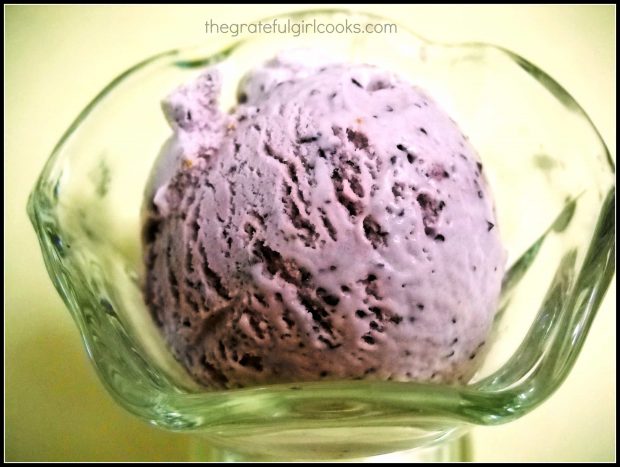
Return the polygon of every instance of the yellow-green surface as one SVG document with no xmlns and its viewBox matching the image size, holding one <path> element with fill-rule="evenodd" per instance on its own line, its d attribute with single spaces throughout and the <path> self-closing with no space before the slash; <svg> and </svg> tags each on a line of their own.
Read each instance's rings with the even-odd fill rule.
<svg viewBox="0 0 620 467">
<path fill-rule="evenodd" d="M 120 410 L 102 388 L 83 351 L 76 328 L 47 276 L 36 239 L 25 213 L 27 195 L 52 147 L 83 106 L 115 75 L 141 59 L 162 50 L 219 38 L 205 36 L 203 24 L 207 20 L 238 23 L 302 7 L 276 5 L 248 6 L 145 7 L 5 7 L 5 284 L 6 390 L 5 435 L 7 460 L 185 460 L 189 451 L 188 437 L 152 428 Z M 601 132 L 615 160 L 615 7 L 555 6 L 539 7 L 495 6 L 455 7 L 367 5 L 359 8 L 397 19 L 427 37 L 446 41 L 477 40 L 500 44 L 530 59 L 560 81 L 580 102 Z M 607 461 L 615 459 L 615 291 L 608 294 L 573 372 L 557 393 L 537 410 L 510 425 L 475 429 L 473 433 L 473 458 L 484 461 L 558 460 Z"/>
</svg>

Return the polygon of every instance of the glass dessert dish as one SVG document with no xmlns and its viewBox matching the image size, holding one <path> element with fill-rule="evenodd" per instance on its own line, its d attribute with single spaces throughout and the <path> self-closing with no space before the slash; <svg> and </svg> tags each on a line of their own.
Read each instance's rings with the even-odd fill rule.
<svg viewBox="0 0 620 467">
<path fill-rule="evenodd" d="M 529 412 L 553 393 L 566 377 L 578 355 L 614 271 L 615 235 L 615 168 L 605 145 L 586 113 L 558 83 L 530 62 L 507 50 L 487 44 L 442 44 L 422 39 L 399 25 L 397 34 L 305 34 L 298 37 L 275 34 L 254 34 L 190 49 L 168 51 L 142 61 L 117 77 L 84 109 L 54 149 L 29 199 L 28 212 L 38 235 L 49 274 L 76 321 L 90 357 L 104 385 L 121 406 L 145 420 L 162 428 L 196 434 L 196 456 L 214 459 L 347 459 L 411 450 L 431 460 L 465 456 L 466 446 L 448 442 L 467 432 L 467 426 L 507 423 Z M 237 84 L 245 72 L 286 48 L 304 46 L 323 48 L 353 61 L 375 64 L 398 73 L 429 92 L 456 121 L 478 151 L 495 196 L 499 225 L 509 255 L 501 301 L 493 326 L 492 339 L 484 365 L 467 385 L 361 380 L 281 384 L 212 392 L 195 384 L 169 352 L 144 303 L 141 290 L 143 276 L 140 237 L 140 213 L 144 187 L 156 155 L 170 131 L 159 108 L 161 99 L 179 84 L 196 76 L 206 65 L 220 64 L 223 76 L 222 105 L 228 109 L 234 102 Z M 278 22 L 365 23 L 392 22 L 375 16 L 327 9 L 280 16 Z"/>
</svg>

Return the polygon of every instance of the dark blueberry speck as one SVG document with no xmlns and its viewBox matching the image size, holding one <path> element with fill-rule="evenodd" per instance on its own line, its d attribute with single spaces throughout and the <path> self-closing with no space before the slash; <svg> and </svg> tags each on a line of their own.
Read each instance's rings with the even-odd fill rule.
<svg viewBox="0 0 620 467">
<path fill-rule="evenodd" d="M 355 85 L 360 88 L 362 88 L 362 86 L 355 78 L 351 78 L 351 82 Z"/>
<path fill-rule="evenodd" d="M 493 229 L 494 228 L 494 224 L 488 221 L 487 222 L 487 231 L 489 231 Z"/>
<path fill-rule="evenodd" d="M 260 357 L 247 354 L 244 354 L 240 360 L 239 359 L 239 364 L 243 366 L 250 366 L 254 368 L 255 370 L 260 371 L 263 369 L 261 359 Z"/>
<path fill-rule="evenodd" d="M 361 132 L 353 130 L 347 128 L 346 132 L 348 140 L 352 143 L 356 149 L 364 149 L 368 147 L 368 137 Z"/>
<path fill-rule="evenodd" d="M 390 319 L 390 321 L 397 325 L 401 323 L 403 318 L 401 316 L 395 315 L 397 316 L 392 316 Z"/>
<path fill-rule="evenodd" d="M 372 336 L 368 335 L 365 335 L 361 338 L 368 344 L 373 345 L 375 342 L 374 338 Z"/>
<path fill-rule="evenodd" d="M 327 295 L 323 297 L 323 299 L 327 305 L 334 306 L 338 305 L 340 299 L 332 295 Z"/>
<path fill-rule="evenodd" d="M 297 140 L 298 144 L 306 144 L 312 142 L 314 142 L 318 140 L 320 136 L 320 134 L 317 135 L 302 137 Z"/>
</svg>

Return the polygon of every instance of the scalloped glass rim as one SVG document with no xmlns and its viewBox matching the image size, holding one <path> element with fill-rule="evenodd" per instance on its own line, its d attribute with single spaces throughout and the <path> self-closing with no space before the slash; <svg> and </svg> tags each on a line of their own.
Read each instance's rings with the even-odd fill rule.
<svg viewBox="0 0 620 467">
<path fill-rule="evenodd" d="M 66 131 L 52 152 L 29 199 L 28 212 L 39 239 L 48 271 L 56 287 L 76 321 L 86 348 L 105 386 L 121 405 L 135 414 L 160 426 L 176 430 L 205 430 L 214 434 L 225 431 L 244 437 L 257 428 L 280 430 L 297 428 L 303 419 L 303 427 L 372 427 L 382 423 L 404 426 L 426 420 L 432 423 L 442 422 L 447 428 L 455 423 L 492 424 L 507 422 L 523 415 L 539 404 L 558 387 L 570 371 L 615 270 L 615 185 L 610 184 L 579 273 L 575 276 L 576 251 L 567 251 L 557 270 L 543 306 L 518 350 L 498 371 L 474 384 L 462 386 L 393 382 L 361 381 L 285 384 L 215 392 L 197 393 L 189 391 L 152 365 L 140 344 L 112 310 L 91 291 L 86 277 L 76 274 L 64 250 L 61 221 L 56 217 L 56 181 L 52 175 L 67 143 L 98 104 L 126 80 L 141 71 L 167 63 L 182 67 L 201 67 L 223 61 L 246 40 L 240 39 L 208 57 L 196 57 L 194 49 L 166 51 L 140 62 L 117 77 L 93 99 Z M 523 58 L 503 48 L 481 43 L 443 44 L 423 39 L 399 25 L 405 31 L 423 44 L 467 50 L 492 49 L 508 57 L 556 98 L 566 110 L 580 115 L 596 134 L 612 174 L 615 169 L 607 148 L 587 115 L 566 90 L 544 72 Z M 504 284 L 506 294 L 525 272 L 545 239 L 546 232 L 513 264 Z M 303 19 L 315 15 L 348 15 L 364 19 L 386 19 L 377 16 L 343 10 L 316 10 L 277 16 L 281 18 Z M 326 401 L 339 401 L 333 417 L 321 420 L 311 408 Z M 108 344 L 123 345 L 117 357 L 124 363 L 121 373 L 100 356 L 113 351 Z M 573 198 L 548 231 L 560 229 L 563 221 L 569 222 L 577 201 Z M 278 407 L 296 407 L 297 416 L 286 410 L 279 417 Z M 98 327 L 94 334 L 94 320 Z"/>
</svg>

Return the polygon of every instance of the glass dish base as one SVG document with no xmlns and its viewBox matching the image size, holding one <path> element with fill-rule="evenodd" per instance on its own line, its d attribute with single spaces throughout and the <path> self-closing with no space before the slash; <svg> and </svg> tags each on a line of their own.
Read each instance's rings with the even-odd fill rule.
<svg viewBox="0 0 620 467">
<path fill-rule="evenodd" d="M 193 437 L 190 442 L 189 462 L 259 462 L 308 460 L 334 462 L 386 462 L 390 463 L 397 462 L 419 463 L 432 462 L 468 462 L 472 460 L 471 436 L 468 432 L 462 435 L 428 446 L 385 454 L 360 458 L 344 459 L 340 457 L 334 458 L 327 457 L 318 452 L 316 457 L 308 457 L 308 452 L 300 452 L 297 456 L 293 455 L 280 456 L 276 455 L 257 455 L 253 453 L 242 452 L 214 444 L 205 438 L 198 435 Z"/>
</svg>

